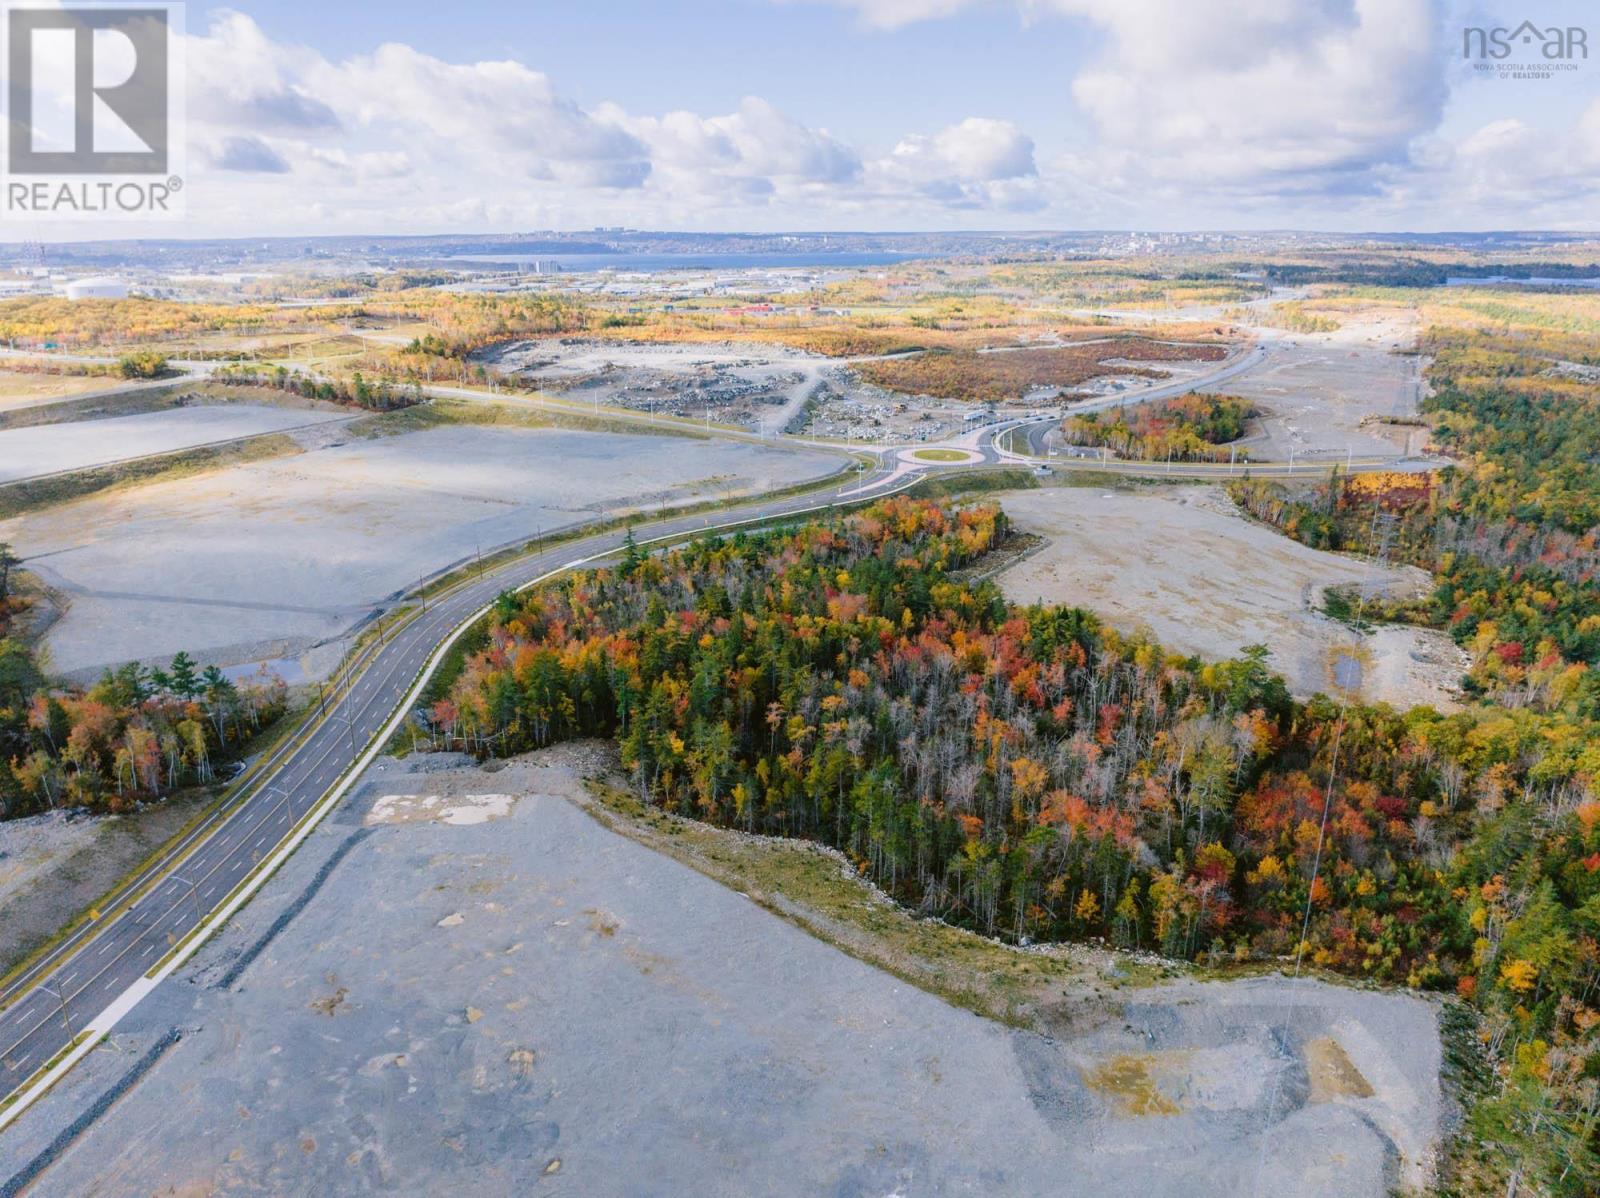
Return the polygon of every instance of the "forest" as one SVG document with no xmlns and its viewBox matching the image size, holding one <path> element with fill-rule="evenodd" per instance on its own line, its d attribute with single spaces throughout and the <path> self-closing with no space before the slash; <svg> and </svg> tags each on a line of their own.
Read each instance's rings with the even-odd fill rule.
<svg viewBox="0 0 1600 1198">
<path fill-rule="evenodd" d="M 1570 714 L 1482 705 L 1454 714 L 1293 702 L 1259 646 L 1233 662 L 1205 663 L 1117 633 L 1080 609 L 1007 607 L 991 582 L 970 582 L 963 573 L 1008 535 L 1003 511 L 895 498 L 855 515 L 781 532 L 700 542 L 653 557 L 630 547 L 618 567 L 581 573 L 497 602 L 485 640 L 431 714 L 439 742 L 482 755 L 515 753 L 574 736 L 614 736 L 641 796 L 668 809 L 740 830 L 818 840 L 840 849 L 887 892 L 915 909 L 1010 941 L 1094 938 L 1220 965 L 1305 959 L 1310 967 L 1453 995 L 1479 1019 L 1476 1047 L 1500 1069 L 1476 1106 L 1461 1168 L 1493 1171 L 1508 1154 L 1559 1193 L 1583 1194 L 1600 1181 L 1594 1130 L 1600 1101 L 1600 797 L 1600 726 Z"/>
<path fill-rule="evenodd" d="M 1465 684 L 1469 692 L 1508 707 L 1570 712 L 1587 720 L 1600 710 L 1600 583 L 1600 386 L 1554 373 L 1551 360 L 1492 334 L 1464 335 L 1455 331 L 1430 338 L 1435 357 L 1427 375 L 1434 391 L 1423 403 L 1433 422 L 1433 441 L 1456 462 L 1427 484 L 1412 475 L 1361 475 L 1300 492 L 1257 479 L 1236 483 L 1231 493 L 1250 514 L 1315 547 L 1384 555 L 1431 571 L 1436 585 L 1428 604 L 1397 610 L 1376 604 L 1370 614 L 1377 619 L 1412 619 L 1447 630 L 1472 656 Z"/>
<path fill-rule="evenodd" d="M 1146 460 L 1209 461 L 1247 460 L 1247 451 L 1230 449 L 1228 444 L 1240 439 L 1256 409 L 1247 401 L 1234 397 L 1190 392 L 1178 397 L 1108 410 L 1068 416 L 1061 427 L 1068 444 L 1109 448 L 1123 458 Z"/>
</svg>

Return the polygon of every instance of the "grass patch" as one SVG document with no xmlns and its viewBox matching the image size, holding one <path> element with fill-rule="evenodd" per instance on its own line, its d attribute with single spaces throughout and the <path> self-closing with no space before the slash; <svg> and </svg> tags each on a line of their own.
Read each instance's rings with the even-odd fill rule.
<svg viewBox="0 0 1600 1198">
<path fill-rule="evenodd" d="M 919 498 L 941 498 L 985 494 L 999 491 L 1036 489 L 1040 485 L 1038 479 L 1030 470 L 1022 468 L 998 468 L 989 467 L 967 472 L 954 472 L 928 477 L 909 488 L 906 494 Z"/>
<path fill-rule="evenodd" d="M 155 412 L 180 406 L 192 391 L 179 383 L 164 387 L 128 390 L 133 384 L 105 377 L 96 379 L 100 393 L 0 411 L 0 431 Z M 121 386 L 124 390 L 108 390 Z"/>
<path fill-rule="evenodd" d="M 913 457 L 919 460 L 934 462 L 963 462 L 969 460 L 970 455 L 964 451 L 957 450 L 932 448 L 934 449 L 918 449 L 913 452 Z"/>
<path fill-rule="evenodd" d="M 1356 631 L 1364 633 L 1372 631 L 1373 623 L 1367 618 L 1358 583 L 1326 587 L 1323 592 L 1323 608 L 1324 614 Z"/>
</svg>

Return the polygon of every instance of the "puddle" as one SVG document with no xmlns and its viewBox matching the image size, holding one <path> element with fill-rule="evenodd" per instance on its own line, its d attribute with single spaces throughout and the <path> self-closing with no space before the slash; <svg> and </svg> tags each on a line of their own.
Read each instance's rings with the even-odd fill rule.
<svg viewBox="0 0 1600 1198">
<path fill-rule="evenodd" d="M 1359 690 L 1362 679 L 1362 664 L 1359 658 L 1345 652 L 1336 652 L 1331 663 L 1331 667 L 1334 684 L 1343 689 L 1351 691 Z"/>
</svg>

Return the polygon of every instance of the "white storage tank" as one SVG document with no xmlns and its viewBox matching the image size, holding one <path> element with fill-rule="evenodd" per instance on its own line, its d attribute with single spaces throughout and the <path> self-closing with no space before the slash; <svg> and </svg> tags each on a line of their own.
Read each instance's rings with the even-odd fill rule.
<svg viewBox="0 0 1600 1198">
<path fill-rule="evenodd" d="M 65 286 L 66 297 L 70 300 L 76 300 L 93 298 L 116 299 L 128 298 L 128 283 L 123 280 L 108 276 L 97 276 L 70 281 Z"/>
</svg>

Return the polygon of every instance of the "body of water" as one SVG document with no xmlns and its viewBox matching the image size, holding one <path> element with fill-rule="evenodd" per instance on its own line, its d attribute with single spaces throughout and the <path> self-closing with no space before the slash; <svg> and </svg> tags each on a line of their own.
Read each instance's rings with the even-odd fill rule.
<svg viewBox="0 0 1600 1198">
<path fill-rule="evenodd" d="M 565 273 L 582 273 L 609 270 L 624 272 L 650 273 L 677 270 L 740 270 L 749 269 L 846 268 L 891 265 L 918 257 L 914 254 L 890 252 L 855 252 L 798 251 L 766 253 L 626 253 L 604 254 L 461 254 L 449 256 L 445 261 L 484 264 L 506 264 L 530 268 L 537 263 L 547 270 L 556 268 Z"/>
<path fill-rule="evenodd" d="M 1503 276 L 1483 277 L 1447 277 L 1446 286 L 1499 285 L 1564 286 L 1587 288 L 1600 288 L 1600 277 L 1572 277 L 1568 278 L 1540 277 L 1519 278 Z"/>
</svg>

